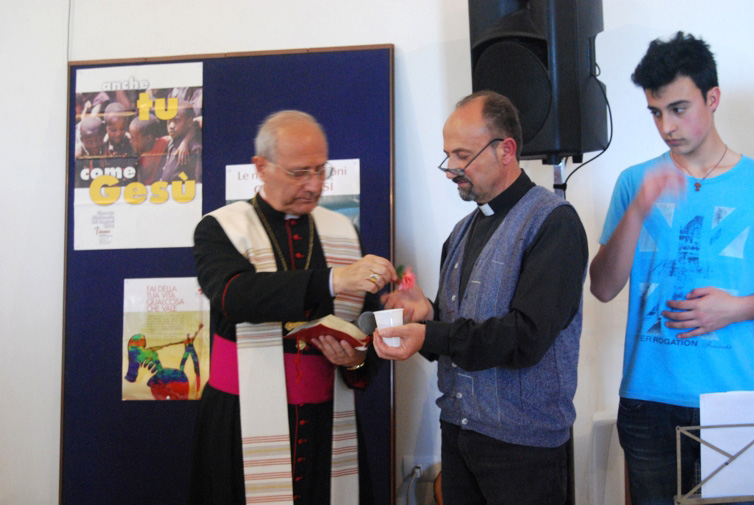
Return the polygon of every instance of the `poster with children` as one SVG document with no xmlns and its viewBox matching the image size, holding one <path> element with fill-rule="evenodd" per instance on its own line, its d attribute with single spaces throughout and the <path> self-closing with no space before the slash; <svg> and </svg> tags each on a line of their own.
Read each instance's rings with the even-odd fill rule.
<svg viewBox="0 0 754 505">
<path fill-rule="evenodd" d="M 202 103 L 203 64 L 198 62 L 97 67 L 76 70 L 75 99 L 75 125 L 70 140 L 75 150 L 73 171 L 69 172 L 74 182 L 74 250 L 132 249 L 141 248 L 191 247 L 193 230 L 201 216 L 202 198 Z"/>
<path fill-rule="evenodd" d="M 209 375 L 209 302 L 202 293 L 196 278 L 144 278 L 146 279 L 124 279 L 123 335 L 122 352 L 122 400 L 198 400 Z"/>
</svg>

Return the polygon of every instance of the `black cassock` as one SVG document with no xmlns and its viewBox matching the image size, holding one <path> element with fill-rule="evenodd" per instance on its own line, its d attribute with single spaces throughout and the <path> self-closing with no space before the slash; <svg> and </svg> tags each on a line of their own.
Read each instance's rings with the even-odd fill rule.
<svg viewBox="0 0 754 505">
<path fill-rule="evenodd" d="M 211 216 L 204 217 L 195 229 L 194 248 L 199 284 L 211 303 L 211 332 L 229 340 L 236 341 L 235 325 L 240 322 L 259 323 L 271 321 L 305 321 L 315 319 L 333 313 L 333 300 L 330 294 L 329 281 L 330 274 L 318 236 L 314 232 L 310 261 L 310 217 L 306 215 L 287 221 L 284 213 L 278 212 L 257 195 L 257 207 L 274 233 L 273 250 L 279 250 L 275 255 L 278 272 L 256 272 L 255 267 L 236 250 L 217 221 Z M 197 425 L 188 502 L 194 505 L 229 505 L 245 503 L 241 445 L 239 396 L 221 391 L 207 384 L 202 395 Z M 296 505 L 320 505 L 330 503 L 332 400 L 326 403 L 289 405 L 288 410 L 293 470 L 293 492 Z M 363 387 L 376 372 L 381 362 L 370 345 L 365 366 L 355 371 L 347 371 L 339 366 L 348 386 Z M 359 431 L 360 504 L 371 504 L 372 500 L 362 435 Z M 322 354 L 311 345 L 300 351 L 293 339 L 283 339 L 284 353 Z M 381 309 L 377 296 L 366 293 L 365 310 Z M 260 413 L 264 413 L 264 405 L 260 405 Z"/>
</svg>

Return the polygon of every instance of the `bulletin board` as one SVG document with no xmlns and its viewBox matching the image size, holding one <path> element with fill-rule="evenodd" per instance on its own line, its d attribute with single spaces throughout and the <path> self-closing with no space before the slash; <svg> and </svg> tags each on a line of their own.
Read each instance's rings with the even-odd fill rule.
<svg viewBox="0 0 754 505">
<path fill-rule="evenodd" d="M 112 503 L 183 504 L 186 500 L 198 400 L 124 398 L 124 376 L 169 371 L 206 380 L 207 372 L 192 363 L 200 341 L 190 340 L 209 332 L 208 325 L 175 329 L 174 341 L 157 345 L 136 334 L 124 345 L 124 320 L 130 303 L 146 314 L 158 299 L 163 307 L 170 305 L 161 296 L 170 295 L 174 305 L 191 305 L 189 314 L 179 321 L 200 320 L 208 309 L 191 290 L 191 281 L 196 275 L 191 247 L 193 229 L 202 215 L 226 204 L 228 167 L 250 163 L 257 126 L 271 112 L 294 108 L 311 114 L 325 127 L 331 160 L 357 160 L 360 168 L 358 223 L 365 252 L 393 259 L 393 45 L 383 45 L 169 58 L 84 62 L 69 64 L 69 98 L 63 382 L 60 504 L 73 505 Z M 117 90 L 137 101 L 141 92 L 164 78 L 163 88 L 177 86 L 202 91 L 193 117 L 200 124 L 201 157 L 194 174 L 165 186 L 129 185 L 130 171 L 114 173 L 94 166 L 90 150 L 99 148 L 82 142 L 90 137 L 91 124 L 84 125 L 80 117 L 96 112 L 104 119 L 105 104 L 98 110 L 94 101 L 118 101 Z M 387 361 L 366 391 L 357 393 L 357 410 L 367 441 L 366 465 L 376 505 L 393 503 L 393 366 Z M 155 365 L 156 351 L 183 353 L 183 363 Z M 117 145 L 117 121 L 109 121 L 106 140 Z M 130 301 L 130 289 L 150 293 L 142 300 Z M 152 198 L 162 205 L 157 212 L 148 208 Z M 99 184 L 104 174 L 114 178 L 107 185 Z M 125 369 L 137 355 L 139 366 Z M 151 101 L 152 112 L 157 113 L 158 101 Z M 197 103 L 182 95 L 180 103 Z M 175 77 L 174 67 L 187 71 Z M 197 386 L 189 380 L 192 396 Z"/>
</svg>

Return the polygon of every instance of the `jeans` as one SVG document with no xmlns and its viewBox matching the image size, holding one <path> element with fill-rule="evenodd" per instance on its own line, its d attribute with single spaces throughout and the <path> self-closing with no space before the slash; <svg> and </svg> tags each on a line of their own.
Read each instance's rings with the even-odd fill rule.
<svg viewBox="0 0 754 505">
<path fill-rule="evenodd" d="M 453 424 L 441 421 L 442 433 L 441 465 L 442 469 L 442 502 L 453 505 L 564 505 L 567 495 L 567 444 L 554 448 L 531 447 L 506 443 L 469 430 L 464 430 Z"/>
<path fill-rule="evenodd" d="M 620 443 L 624 451 L 632 505 L 673 505 L 677 489 L 676 426 L 700 426 L 699 408 L 684 407 L 649 401 L 621 398 L 618 411 L 617 426 Z M 700 466 L 700 444 L 686 436 L 681 436 L 681 456 L 682 480 L 681 493 L 685 495 L 700 481 L 697 474 Z"/>
</svg>

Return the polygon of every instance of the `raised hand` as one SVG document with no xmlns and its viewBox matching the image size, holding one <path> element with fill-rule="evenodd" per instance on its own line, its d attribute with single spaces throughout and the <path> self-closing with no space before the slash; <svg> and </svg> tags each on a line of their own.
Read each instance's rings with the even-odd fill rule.
<svg viewBox="0 0 754 505">
<path fill-rule="evenodd" d="M 434 314 L 433 306 L 424 294 L 418 285 L 414 284 L 412 287 L 401 290 L 396 290 L 381 297 L 381 301 L 386 309 L 399 308 L 404 308 L 404 321 L 411 322 L 418 322 L 432 319 Z"/>
<path fill-rule="evenodd" d="M 377 292 L 389 283 L 398 281 L 398 276 L 392 264 L 387 259 L 373 255 L 367 255 L 358 261 L 350 265 L 343 267 L 337 267 L 333 269 L 333 288 L 336 294 L 344 292 L 349 293 L 367 291 L 373 293 Z"/>
</svg>

